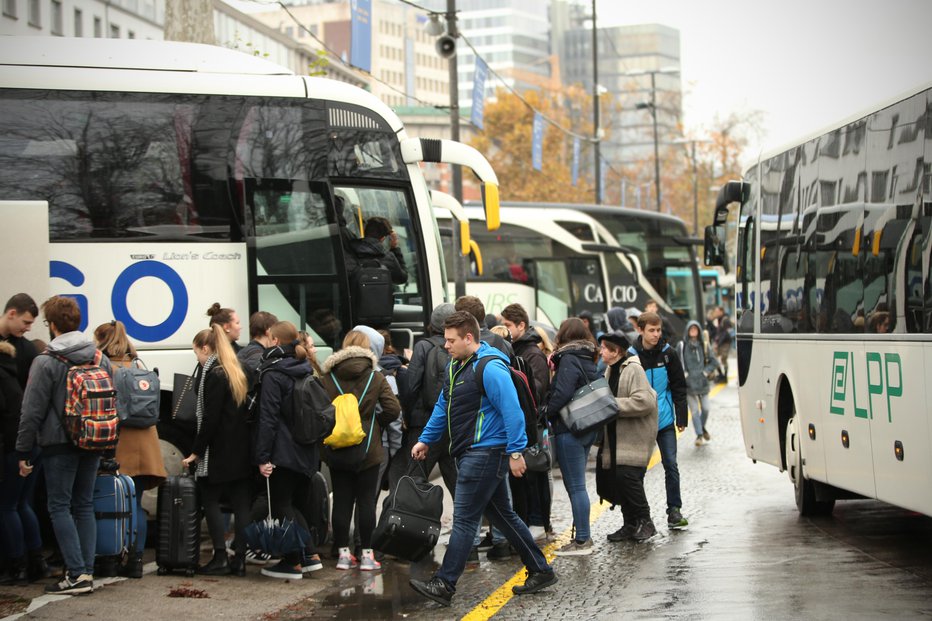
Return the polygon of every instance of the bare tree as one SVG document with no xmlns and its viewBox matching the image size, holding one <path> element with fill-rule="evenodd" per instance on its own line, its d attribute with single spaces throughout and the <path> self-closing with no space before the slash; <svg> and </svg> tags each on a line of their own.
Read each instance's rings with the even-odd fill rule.
<svg viewBox="0 0 932 621">
<path fill-rule="evenodd" d="M 212 0 L 165 0 L 165 17 L 164 38 L 167 40 L 191 42 L 216 45 L 214 30 L 214 13 Z"/>
</svg>

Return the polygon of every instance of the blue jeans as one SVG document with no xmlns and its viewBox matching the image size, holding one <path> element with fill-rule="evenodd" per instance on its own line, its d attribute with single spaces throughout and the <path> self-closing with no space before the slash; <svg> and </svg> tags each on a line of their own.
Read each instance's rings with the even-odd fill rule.
<svg viewBox="0 0 932 621">
<path fill-rule="evenodd" d="M 442 564 L 436 575 L 453 589 L 465 568 L 483 511 L 492 525 L 501 531 L 509 542 L 518 552 L 525 566 L 532 572 L 550 571 L 550 567 L 542 553 L 535 543 L 526 525 L 518 518 L 509 501 L 508 490 L 509 457 L 502 448 L 469 449 L 457 459 L 458 472 L 454 505 L 453 531 Z"/>
<path fill-rule="evenodd" d="M 697 436 L 702 436 L 710 413 L 710 401 L 708 393 L 698 394 L 687 393 L 687 400 L 689 409 L 692 415 L 693 426 Z"/>
<path fill-rule="evenodd" d="M 667 514 L 674 508 L 682 508 L 680 489 L 680 478 L 677 463 L 677 441 L 675 425 L 671 425 L 657 432 L 657 442 L 661 455 L 661 460 L 665 474 L 665 482 L 667 501 Z"/>
<path fill-rule="evenodd" d="M 559 462 L 565 488 L 569 497 L 572 510 L 576 541 L 584 542 L 590 539 L 590 501 L 586 487 L 586 469 L 589 451 L 596 437 L 597 430 L 593 430 L 578 436 L 570 432 L 564 433 L 554 436 L 557 458 Z"/>
<path fill-rule="evenodd" d="M 17 452 L 11 452 L 3 456 L 3 479 L 0 483 L 0 539 L 9 558 L 18 559 L 24 557 L 27 551 L 41 550 L 42 544 L 38 521 L 33 508 L 33 495 L 38 474 L 33 473 L 24 478 L 19 475 L 19 460 Z M 38 468 L 38 451 L 34 450 L 30 459 L 33 465 Z"/>
<path fill-rule="evenodd" d="M 66 568 L 70 577 L 74 578 L 82 574 L 93 574 L 97 532 L 93 504 L 94 487 L 100 458 L 99 454 L 83 451 L 71 451 L 65 454 L 45 456 L 43 466 L 46 478 L 48 501 L 48 508 L 56 538 L 60 547 Z"/>
</svg>

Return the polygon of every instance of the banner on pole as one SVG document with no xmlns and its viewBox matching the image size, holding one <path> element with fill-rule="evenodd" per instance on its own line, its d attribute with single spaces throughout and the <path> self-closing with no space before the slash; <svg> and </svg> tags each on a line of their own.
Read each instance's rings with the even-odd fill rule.
<svg viewBox="0 0 932 621">
<path fill-rule="evenodd" d="M 371 0 L 351 0 L 351 36 L 350 61 L 352 65 L 371 73 L 371 42 L 372 38 L 371 25 Z"/>
<path fill-rule="evenodd" d="M 578 137 L 574 138 L 573 147 L 572 172 L 572 185 L 576 187 L 578 180 L 580 149 L 580 141 Z"/>
<path fill-rule="evenodd" d="M 484 60 L 477 56 L 475 68 L 471 115 L 471 123 L 476 127 L 480 129 L 484 129 L 484 107 L 485 85 L 488 74 L 488 67 Z"/>
</svg>

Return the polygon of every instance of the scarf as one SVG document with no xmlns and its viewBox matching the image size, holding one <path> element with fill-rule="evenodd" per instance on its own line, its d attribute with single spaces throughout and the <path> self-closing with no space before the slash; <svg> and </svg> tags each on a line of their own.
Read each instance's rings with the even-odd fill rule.
<svg viewBox="0 0 932 621">
<path fill-rule="evenodd" d="M 196 413 L 197 433 L 201 430 L 204 413 L 204 394 L 206 377 L 208 373 L 217 362 L 217 358 L 216 354 L 211 354 L 205 362 L 201 370 L 196 401 Z M 204 478 L 208 477 L 209 447 L 205 449 L 205 453 L 197 463 L 195 478 Z"/>
</svg>

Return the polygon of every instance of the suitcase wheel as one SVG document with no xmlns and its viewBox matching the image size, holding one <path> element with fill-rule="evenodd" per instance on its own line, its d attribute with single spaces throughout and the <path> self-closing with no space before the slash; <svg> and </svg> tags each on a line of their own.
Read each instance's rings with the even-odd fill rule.
<svg viewBox="0 0 932 621">
<path fill-rule="evenodd" d="M 167 575 L 169 574 L 169 570 L 163 567 L 159 566 L 157 569 L 157 575 L 162 576 Z"/>
<path fill-rule="evenodd" d="M 195 570 L 193 569 L 186 569 L 185 572 L 185 576 L 190 578 L 195 576 Z"/>
<path fill-rule="evenodd" d="M 436 545 L 437 541 L 437 536 L 433 534 L 430 534 L 428 540 L 428 548 L 432 548 Z"/>
<path fill-rule="evenodd" d="M 392 537 L 396 534 L 397 530 L 397 524 L 391 524 L 388 528 L 386 533 L 388 537 Z"/>
</svg>

